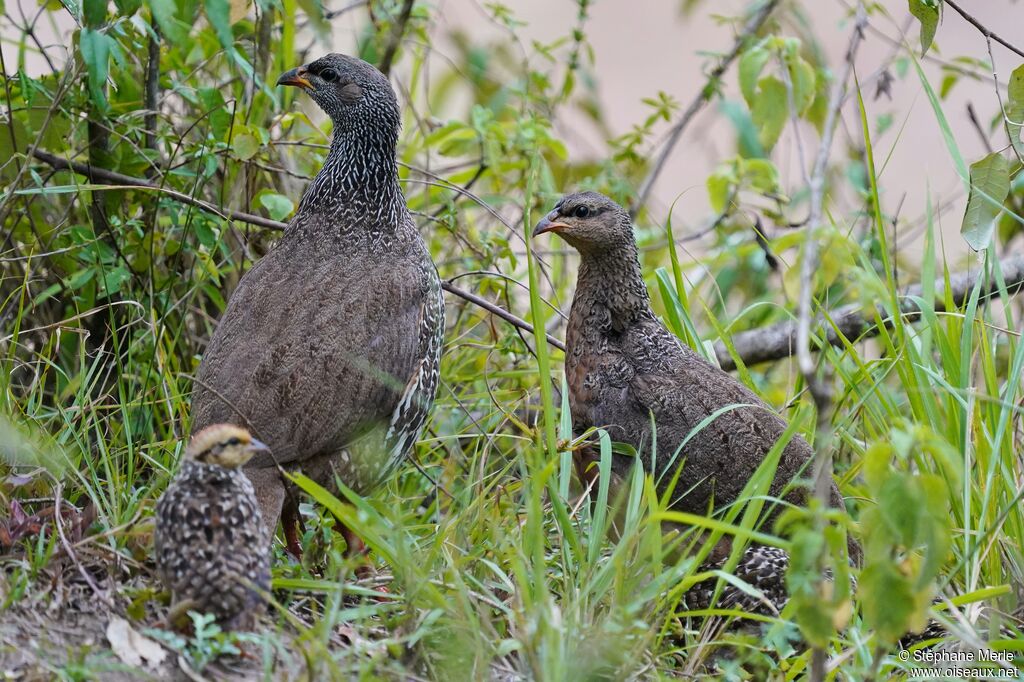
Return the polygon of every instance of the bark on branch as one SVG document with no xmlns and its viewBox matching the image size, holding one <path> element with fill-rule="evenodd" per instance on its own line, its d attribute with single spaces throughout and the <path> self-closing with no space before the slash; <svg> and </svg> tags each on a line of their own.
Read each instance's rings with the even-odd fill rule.
<svg viewBox="0 0 1024 682">
<path fill-rule="evenodd" d="M 92 183 L 126 186 L 162 192 L 172 200 L 191 205 L 224 218 L 271 230 L 283 230 L 287 224 L 256 215 L 224 209 L 182 193 L 159 187 L 146 180 L 68 160 L 42 150 L 33 150 L 33 157 L 57 169 L 69 170 L 85 177 Z M 797 324 L 794 320 L 735 334 L 732 339 L 735 350 L 745 366 L 787 358 L 795 353 Z M 825 342 L 835 346 L 843 345 L 839 334 L 852 342 L 877 335 L 879 331 L 873 320 L 865 318 L 858 306 L 846 306 L 826 315 L 836 327 L 823 332 Z M 518 328 L 532 334 L 534 329 L 528 322 L 479 296 L 444 280 L 442 289 L 495 315 Z M 1015 293 L 1024 288 L 1024 255 L 1014 254 L 1000 261 L 1000 267 L 1008 293 Z M 951 298 L 957 307 L 966 301 L 979 277 L 978 273 L 957 273 L 950 276 Z M 920 311 L 910 297 L 920 296 L 923 290 L 920 284 L 908 288 L 902 299 L 901 314 L 911 318 L 917 317 Z M 722 342 L 716 342 L 715 351 L 720 365 L 727 370 L 735 369 L 735 363 Z M 1001 296 L 995 282 L 987 281 L 982 284 L 981 302 Z M 944 280 L 935 282 L 936 311 L 944 312 Z M 564 351 L 564 344 L 549 335 L 545 335 L 549 344 Z M 882 319 L 888 316 L 883 310 Z"/>
<path fill-rule="evenodd" d="M 732 339 L 736 353 L 746 365 L 778 360 L 794 355 L 797 347 L 797 321 L 793 320 L 735 334 Z M 851 305 L 823 314 L 829 322 L 818 333 L 822 341 L 836 347 L 844 346 L 843 339 L 853 342 L 877 336 L 880 331 L 874 320 L 864 316 L 862 306 Z M 1019 293 L 1024 286 L 1024 255 L 1015 254 L 998 261 L 1008 294 Z M 955 306 L 962 306 L 968 299 L 981 275 L 975 271 L 950 274 L 950 295 Z M 900 315 L 913 320 L 920 316 L 920 310 L 914 298 L 923 295 L 922 284 L 915 284 L 907 289 L 900 299 Z M 996 281 L 987 280 L 981 283 L 980 301 L 984 302 L 1001 296 Z M 720 341 L 715 344 L 716 355 L 723 369 L 733 370 L 736 366 L 724 344 Z M 936 312 L 945 312 L 945 281 L 940 279 L 934 283 Z M 891 315 L 880 305 L 877 312 L 887 328 L 892 324 Z"/>
</svg>

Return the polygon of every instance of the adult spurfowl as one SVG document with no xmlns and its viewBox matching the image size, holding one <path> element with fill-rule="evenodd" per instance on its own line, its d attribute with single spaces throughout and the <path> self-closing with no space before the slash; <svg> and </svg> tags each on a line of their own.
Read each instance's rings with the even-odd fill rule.
<svg viewBox="0 0 1024 682">
<path fill-rule="evenodd" d="M 244 429 L 228 424 L 215 424 L 195 434 L 188 445 L 180 470 L 158 502 L 155 515 L 155 556 L 158 572 L 164 584 L 172 593 L 172 606 L 167 622 L 176 627 L 187 624 L 186 614 L 189 610 L 214 614 L 221 625 L 230 629 L 249 629 L 265 606 L 265 596 L 270 586 L 270 550 L 252 484 L 239 468 L 267 447 Z"/>
<path fill-rule="evenodd" d="M 655 317 L 641 272 L 631 219 L 619 205 L 597 192 L 566 195 L 536 227 L 534 235 L 555 232 L 581 254 L 578 282 L 567 325 L 565 368 L 574 430 L 580 435 L 592 426 L 606 429 L 612 440 L 632 445 L 638 456 L 612 455 L 613 478 L 622 479 L 636 461 L 653 473 L 663 491 L 682 467 L 674 488 L 674 509 L 705 515 L 736 501 L 753 474 L 787 427 L 785 421 L 742 383 L 700 357 L 665 328 Z M 795 435 L 783 449 L 769 494 L 781 497 L 784 488 L 802 473 L 814 454 L 805 440 Z M 759 550 L 749 552 L 741 565 L 748 576 L 773 576 L 761 585 L 774 593 L 783 588 L 777 555 Z M 591 451 L 582 451 L 576 459 L 581 478 L 594 476 Z M 785 498 L 799 505 L 807 495 L 802 487 L 795 487 Z M 833 484 L 832 505 L 843 504 L 837 489 Z M 652 470 L 652 435 L 656 437 L 655 466 Z M 713 555 L 720 561 L 725 546 Z"/>
<path fill-rule="evenodd" d="M 307 189 L 280 242 L 242 278 L 204 354 L 193 397 L 194 429 L 222 421 L 244 425 L 270 446 L 270 452 L 255 456 L 245 470 L 254 486 L 269 533 L 282 513 L 289 549 L 299 553 L 294 502 L 284 506 L 286 489 L 278 468 L 297 469 L 332 489 L 336 478 L 359 494 L 368 492 L 394 470 L 417 439 L 436 394 L 444 328 L 444 307 L 438 274 L 408 210 L 398 180 L 396 152 L 401 112 L 388 79 L 368 63 L 345 55 L 331 54 L 281 75 L 278 84 L 302 88 L 333 121 L 333 139 L 325 164 Z"/>
</svg>

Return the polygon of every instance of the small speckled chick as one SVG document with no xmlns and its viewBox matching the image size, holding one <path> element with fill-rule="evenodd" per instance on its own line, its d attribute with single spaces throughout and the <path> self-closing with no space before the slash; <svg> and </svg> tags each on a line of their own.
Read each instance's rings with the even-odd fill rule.
<svg viewBox="0 0 1024 682">
<path fill-rule="evenodd" d="M 247 430 L 233 425 L 214 424 L 194 434 L 187 448 L 179 472 L 158 502 L 156 509 L 155 544 L 157 570 L 164 584 L 172 593 L 172 605 L 167 622 L 174 628 L 187 624 L 186 613 L 191 610 L 215 615 L 219 624 L 228 629 L 248 629 L 253 627 L 264 606 L 264 594 L 270 587 L 270 549 L 252 484 L 240 468 L 256 454 L 267 450 L 267 446 L 252 437 Z"/>
</svg>

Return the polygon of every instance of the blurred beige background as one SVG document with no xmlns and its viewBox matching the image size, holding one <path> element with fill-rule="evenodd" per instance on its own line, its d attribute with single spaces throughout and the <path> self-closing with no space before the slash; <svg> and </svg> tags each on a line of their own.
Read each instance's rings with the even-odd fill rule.
<svg viewBox="0 0 1024 682">
<path fill-rule="evenodd" d="M 590 5 L 586 32 L 594 50 L 598 92 L 614 135 L 623 134 L 650 112 L 641 100 L 665 90 L 685 106 L 703 84 L 702 70 L 709 61 L 706 54 L 726 51 L 732 43 L 734 30 L 714 17 L 736 15 L 747 3 L 743 0 L 704 0 L 690 16 L 681 13 L 682 0 L 598 0 Z M 929 198 L 944 209 L 937 217 L 949 257 L 968 253 L 958 233 L 966 196 L 918 78 L 911 67 L 905 78 L 897 78 L 891 89 L 892 99 L 867 97 L 866 105 L 871 118 L 890 112 L 894 119 L 888 130 L 873 139 L 877 164 L 881 167 L 882 206 L 890 213 L 900 210 L 900 248 L 912 259 L 917 241 L 913 226 L 923 214 Z M 674 221 L 686 231 L 698 229 L 711 218 L 703 182 L 719 161 L 735 153 L 731 126 L 711 104 L 691 123 L 660 177 L 650 205 L 654 220 L 662 221 L 676 198 Z M 942 105 L 967 165 L 987 152 L 966 111 L 971 102 L 984 126 L 999 109 L 991 79 L 962 78 Z M 485 0 L 437 0 L 433 5 L 431 32 L 441 53 L 451 31 L 462 30 L 480 45 L 509 39 L 509 33 L 493 20 Z M 917 46 L 917 23 L 910 23 L 906 0 L 882 0 L 889 17 L 874 15 L 871 23 L 887 37 L 870 30 L 857 58 L 857 71 L 863 82 L 890 60 L 907 26 L 910 44 Z M 987 61 L 987 47 L 982 35 L 948 7 L 928 58 L 922 62 L 933 88 L 938 90 L 943 76 L 941 65 L 961 56 Z M 505 0 L 516 16 L 526 24 L 518 32 L 524 48 L 533 40 L 548 42 L 570 33 L 579 6 L 571 0 Z M 802 5 L 833 67 L 840 65 L 849 40 L 851 0 L 806 0 Z M 1024 48 L 1024 4 L 1019 0 L 960 0 L 962 6 L 1003 38 Z M 599 158 L 606 154 L 605 137 L 580 116 L 557 122 L 575 156 Z M 353 52 L 366 11 L 356 6 L 334 19 L 331 50 Z M 795 141 L 789 130 L 772 153 L 791 195 L 803 186 Z M 844 108 L 844 121 L 833 146 L 833 159 L 860 143 L 861 135 L 855 100 Z M 996 43 L 992 47 L 1004 95 L 1007 75 L 1024 60 Z M 58 45 L 69 45 L 68 26 L 51 26 L 42 21 L 40 35 Z M 35 0 L 7 0 L 7 12 L 33 14 L 39 10 Z M 808 166 L 818 144 L 813 129 L 802 130 Z M 729 97 L 740 100 L 733 66 L 725 82 Z M 2 46 L 9 71 L 17 60 L 16 47 L 6 42 Z M 44 61 L 28 54 L 29 70 L 46 69 Z M 998 149 L 1006 146 L 1005 134 L 993 134 L 991 144 Z M 333 10 L 354 4 L 337 0 L 325 4 Z M 864 94 L 873 94 L 874 84 L 868 84 Z M 50 54 L 56 59 L 63 47 Z"/>
</svg>

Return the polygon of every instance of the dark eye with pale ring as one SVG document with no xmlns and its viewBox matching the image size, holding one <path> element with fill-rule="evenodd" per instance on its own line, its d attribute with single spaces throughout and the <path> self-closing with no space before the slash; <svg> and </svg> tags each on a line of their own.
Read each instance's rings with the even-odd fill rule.
<svg viewBox="0 0 1024 682">
<path fill-rule="evenodd" d="M 573 215 L 577 218 L 587 218 L 590 214 L 590 209 L 586 205 L 582 205 L 575 208 Z"/>
<path fill-rule="evenodd" d="M 335 82 L 339 77 L 338 72 L 333 69 L 328 67 L 322 70 L 318 75 L 320 78 L 329 83 Z"/>
<path fill-rule="evenodd" d="M 230 439 L 224 444 L 227 446 L 235 446 L 240 444 L 240 442 L 239 438 L 235 437 L 234 437 Z"/>
</svg>

